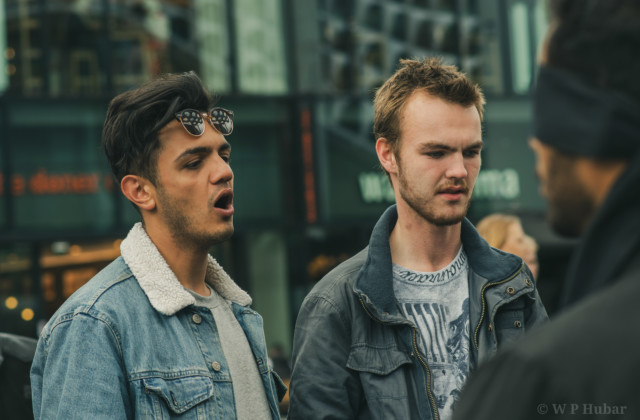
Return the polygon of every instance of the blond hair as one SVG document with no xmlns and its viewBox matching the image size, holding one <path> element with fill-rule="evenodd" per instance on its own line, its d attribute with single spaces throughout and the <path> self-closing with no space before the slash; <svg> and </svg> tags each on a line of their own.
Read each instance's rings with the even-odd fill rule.
<svg viewBox="0 0 640 420">
<path fill-rule="evenodd" d="M 520 220 L 517 216 L 498 213 L 495 213 L 487 216 L 477 223 L 476 228 L 478 232 L 489 244 L 491 246 L 500 250 L 505 243 L 508 235 L 508 230 L 511 225 L 516 223 L 521 224 Z"/>
<path fill-rule="evenodd" d="M 400 116 L 409 98 L 414 92 L 419 90 L 446 101 L 464 106 L 475 106 L 482 121 L 485 101 L 481 88 L 453 65 L 444 65 L 441 58 L 431 58 L 419 60 L 401 59 L 399 69 L 377 90 L 374 100 L 374 133 L 377 138 L 386 138 L 393 150 L 397 154 L 400 135 Z"/>
</svg>

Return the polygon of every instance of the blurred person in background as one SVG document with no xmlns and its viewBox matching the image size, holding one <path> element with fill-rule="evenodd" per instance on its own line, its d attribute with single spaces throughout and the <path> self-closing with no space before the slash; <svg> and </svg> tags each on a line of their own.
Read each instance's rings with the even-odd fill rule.
<svg viewBox="0 0 640 420">
<path fill-rule="evenodd" d="M 567 236 L 580 236 L 580 241 L 571 258 L 565 284 L 564 309 L 552 321 L 482 367 L 471 377 L 454 415 L 456 419 L 540 419 L 544 414 L 552 418 L 640 418 L 640 380 L 640 335 L 635 323 L 640 317 L 640 160 L 640 17 L 640 2 L 636 0 L 554 0 L 550 2 L 553 18 L 541 56 L 541 65 L 535 90 L 534 138 L 529 142 L 536 156 L 536 168 L 542 192 L 548 202 L 548 221 L 555 231 Z"/>
<path fill-rule="evenodd" d="M 537 258 L 538 245 L 534 238 L 528 235 L 524 232 L 520 218 L 514 215 L 495 213 L 486 216 L 477 223 L 476 227 L 480 235 L 493 247 L 509 253 L 514 254 L 522 258 L 532 272 L 534 279 L 538 277 L 539 268 L 538 257 Z"/>
<path fill-rule="evenodd" d="M 278 401 L 284 394 L 284 386 L 270 368 L 261 317 L 249 307 L 252 300 L 208 253 L 212 245 L 229 239 L 234 232 L 233 173 L 230 166 L 231 146 L 225 137 L 233 130 L 233 112 L 213 106 L 212 98 L 196 74 L 192 73 L 166 75 L 116 97 L 109 105 L 103 131 L 103 146 L 115 177 L 123 193 L 140 213 L 143 222 L 135 224 L 121 245 L 121 255 L 68 299 L 51 318 L 41 333 L 31 372 L 35 419 L 130 419 L 134 418 L 279 419 Z"/>
<path fill-rule="evenodd" d="M 529 329 L 546 321 L 547 316 L 538 295 L 530 272 L 519 257 L 495 251 L 479 235 L 471 223 L 465 218 L 481 164 L 483 96 L 482 91 L 454 66 L 445 65 L 437 58 L 420 60 L 402 60 L 398 71 L 377 91 L 374 103 L 374 128 L 378 158 L 392 185 L 397 204 L 388 208 L 374 227 L 368 247 L 324 276 L 304 300 L 295 326 L 289 419 L 448 419 L 469 372 L 496 352 L 497 348 L 518 339 Z"/>
<path fill-rule="evenodd" d="M 0 411 L 3 420 L 26 420 L 33 419 L 33 414 L 29 371 L 38 341 L 32 338 L 8 333 L 0 332 Z"/>
</svg>

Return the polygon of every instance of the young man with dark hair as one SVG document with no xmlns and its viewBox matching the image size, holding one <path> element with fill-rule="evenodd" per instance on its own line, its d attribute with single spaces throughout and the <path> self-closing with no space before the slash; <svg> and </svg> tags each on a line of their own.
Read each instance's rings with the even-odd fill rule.
<svg viewBox="0 0 640 420">
<path fill-rule="evenodd" d="M 212 106 L 212 98 L 194 73 L 164 76 L 116 97 L 109 106 L 103 132 L 103 147 L 122 192 L 141 214 L 142 222 L 135 225 L 121 244 L 121 255 L 74 294 L 60 307 L 42 331 L 31 371 L 35 418 L 84 419 L 181 418 L 226 419 L 279 419 L 278 404 L 284 389 L 278 377 L 270 370 L 261 317 L 249 307 L 252 298 L 237 286 L 208 252 L 212 245 L 229 239 L 233 232 L 233 173 L 230 166 L 231 144 L 224 138 L 233 131 L 233 112 Z"/>
<path fill-rule="evenodd" d="M 482 148 L 481 123 L 484 100 L 481 90 L 454 67 L 445 65 L 436 59 L 403 60 L 399 69 L 377 92 L 374 102 L 374 126 L 377 156 L 393 187 L 397 204 L 387 209 L 374 228 L 368 247 L 327 274 L 304 300 L 295 327 L 289 419 L 448 419 L 469 373 L 502 346 L 517 339 L 529 329 L 545 321 L 547 316 L 535 288 L 531 273 L 519 257 L 493 249 L 483 240 L 465 217 L 481 162 L 480 153 Z"/>
<path fill-rule="evenodd" d="M 535 96 L 534 138 L 529 142 L 537 158 L 536 171 L 540 180 L 542 194 L 547 198 L 549 223 L 558 233 L 582 237 L 571 258 L 564 287 L 564 310 L 548 324 L 508 351 L 502 353 L 472 376 L 454 416 L 458 419 L 540 419 L 544 414 L 552 418 L 640 418 L 640 382 L 637 377 L 640 366 L 640 337 L 634 323 L 640 316 L 638 301 L 640 295 L 640 140 L 640 2 L 632 0 L 552 0 L 553 20 L 543 49 Z"/>
</svg>

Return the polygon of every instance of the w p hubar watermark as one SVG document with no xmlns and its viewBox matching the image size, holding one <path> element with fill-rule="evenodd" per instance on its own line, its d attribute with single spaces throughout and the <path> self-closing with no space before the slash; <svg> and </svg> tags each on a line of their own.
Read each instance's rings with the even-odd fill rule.
<svg viewBox="0 0 640 420">
<path fill-rule="evenodd" d="M 627 405 L 615 405 L 604 403 L 553 403 L 549 404 L 545 403 L 541 403 L 537 407 L 538 414 L 551 416 L 556 415 L 579 415 L 583 416 L 588 415 L 608 415 L 613 416 L 618 415 L 622 416 L 626 414 L 627 409 Z"/>
</svg>

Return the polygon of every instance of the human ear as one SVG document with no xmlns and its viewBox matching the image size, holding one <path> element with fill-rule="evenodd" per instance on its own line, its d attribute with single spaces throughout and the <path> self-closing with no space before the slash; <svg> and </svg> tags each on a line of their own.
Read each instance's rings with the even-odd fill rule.
<svg viewBox="0 0 640 420">
<path fill-rule="evenodd" d="M 397 172 L 397 167 L 396 158 L 392 147 L 389 141 L 386 138 L 382 137 L 377 139 L 376 144 L 376 152 L 381 165 L 386 172 L 390 174 Z"/>
<path fill-rule="evenodd" d="M 139 208 L 149 211 L 153 210 L 156 206 L 154 194 L 155 190 L 152 184 L 145 178 L 135 175 L 126 175 L 121 182 L 121 189 L 126 198 Z"/>
</svg>

